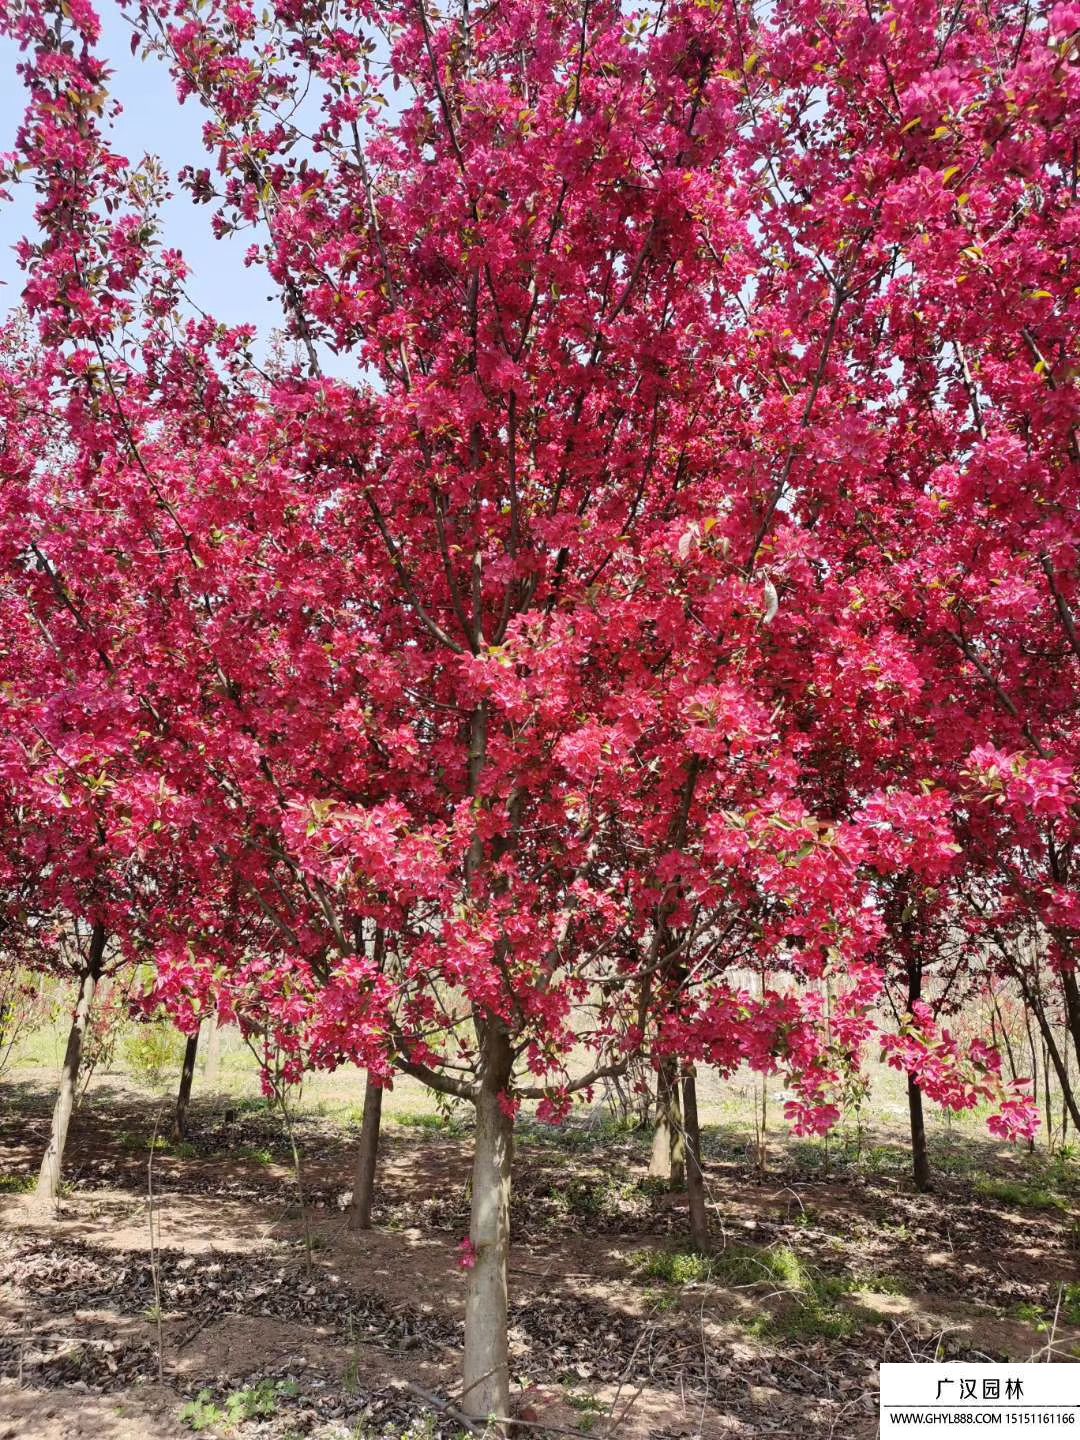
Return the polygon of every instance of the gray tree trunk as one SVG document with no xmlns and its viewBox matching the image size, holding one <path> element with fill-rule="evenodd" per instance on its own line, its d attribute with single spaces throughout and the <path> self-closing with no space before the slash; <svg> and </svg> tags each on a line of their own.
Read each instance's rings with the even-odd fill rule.
<svg viewBox="0 0 1080 1440">
<path fill-rule="evenodd" d="M 696 1092 L 696 1078 L 691 1068 L 684 1076 L 682 1084 L 683 1116 L 686 1142 L 685 1149 L 686 1159 L 685 1164 L 691 1240 L 695 1249 L 701 1252 L 708 1250 L 709 1234 L 701 1150 L 701 1144 Z"/>
<path fill-rule="evenodd" d="M 1074 972 L 1066 971 L 1061 974 L 1062 987 L 1065 1003 L 1065 1014 L 1067 1026 L 1072 1038 L 1077 1059 L 1080 1063 L 1080 985 Z"/>
<path fill-rule="evenodd" d="M 362 1121 L 355 1168 L 353 1199 L 348 1221 L 348 1228 L 353 1231 L 370 1229 L 381 1122 L 382 1087 L 375 1083 L 369 1070 L 366 1080 Z"/>
<path fill-rule="evenodd" d="M 920 1192 L 927 1192 L 931 1187 L 931 1174 L 926 1137 L 922 1092 L 914 1076 L 909 1073 L 907 1077 L 907 1085 L 912 1152 L 913 1176 L 916 1189 Z M 909 1010 L 922 996 L 922 963 L 913 953 L 909 953 L 907 960 L 908 998 Z"/>
<path fill-rule="evenodd" d="M 50 1139 L 42 1161 L 36 1191 L 37 1199 L 54 1203 L 59 1191 L 64 1154 L 72 1110 L 76 1093 L 83 1042 L 96 988 L 102 972 L 107 937 L 103 926 L 95 925 L 92 930 L 86 967 L 82 973 L 79 995 L 68 1039 L 61 1073 L 58 1093 L 52 1117 Z"/>
<path fill-rule="evenodd" d="M 1062 1092 L 1063 1111 L 1062 1116 L 1062 1140 L 1065 1134 L 1065 1115 L 1071 1116 L 1074 1125 L 1080 1132 L 1080 1110 L 1071 1084 L 1068 1067 L 1068 1049 L 1059 1049 L 1053 1030 L 1040 999 L 1022 981 L 1022 992 L 1025 1003 L 1034 1015 L 1045 1044 L 1047 1053 L 1057 1075 Z"/>
<path fill-rule="evenodd" d="M 207 1030 L 206 1043 L 204 1054 L 203 1084 L 207 1092 L 214 1092 L 218 1087 L 220 1080 L 221 1052 L 221 1028 L 215 1015 L 211 1015 L 206 1021 Z"/>
<path fill-rule="evenodd" d="M 197 1028 L 192 1034 L 187 1037 L 172 1131 L 173 1141 L 183 1140 L 187 1132 L 187 1117 L 195 1069 L 199 1040 L 199 1032 Z"/>
<path fill-rule="evenodd" d="M 498 1096 L 509 1087 L 512 1065 L 511 1042 L 500 1021 L 488 1018 L 482 1025 L 482 1068 L 476 1104 L 476 1125 L 470 1233 L 474 1259 L 469 1275 L 465 1325 L 462 1410 L 473 1419 L 504 1421 L 509 1417 L 510 1396 L 507 1321 L 513 1119 L 501 1109 Z"/>
<path fill-rule="evenodd" d="M 683 1123 L 676 1066 L 674 1062 L 665 1060 L 658 1069 L 656 1117 L 649 1171 L 650 1176 L 664 1180 L 672 1192 L 683 1190 L 685 1167 L 685 1148 L 683 1134 Z"/>
</svg>

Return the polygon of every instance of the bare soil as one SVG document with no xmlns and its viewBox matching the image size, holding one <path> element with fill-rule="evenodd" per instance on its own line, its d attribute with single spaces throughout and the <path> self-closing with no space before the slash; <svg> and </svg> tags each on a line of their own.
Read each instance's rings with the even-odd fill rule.
<svg viewBox="0 0 1080 1440">
<path fill-rule="evenodd" d="M 464 1433 L 454 1412 L 465 1285 L 458 1258 L 468 1214 L 469 1135 L 390 1124 L 384 1136 L 374 1230 L 354 1235 L 346 1226 L 355 1127 L 311 1115 L 298 1120 L 310 1251 L 286 1138 L 278 1118 L 266 1110 L 205 1103 L 194 1107 L 189 1146 L 149 1153 L 156 1107 L 132 1090 L 99 1088 L 76 1118 L 66 1160 L 70 1187 L 55 1212 L 41 1213 L 26 1193 L 0 1194 L 0 1440 L 173 1440 L 205 1422 L 209 1434 L 296 1440 L 381 1440 L 400 1435 L 438 1440 Z M 1064 1288 L 1079 1280 L 1076 1207 L 1042 1208 L 980 1194 L 972 1174 L 1024 1177 L 1024 1158 L 983 1146 L 979 1171 L 940 1177 L 934 1195 L 916 1196 L 902 1173 L 848 1165 L 832 1175 L 778 1150 L 773 1173 L 759 1176 L 741 1151 L 714 1135 L 707 1173 L 717 1252 L 715 1272 L 666 1278 L 656 1258 L 685 1250 L 685 1203 L 648 1181 L 643 1137 L 561 1137 L 527 1127 L 515 1161 L 512 1339 L 520 1435 L 590 1434 L 634 1440 L 747 1440 L 747 1436 L 866 1440 L 877 1434 L 876 1370 L 883 1358 L 1074 1358 L 1080 1339 Z M 42 1085 L 6 1087 L 0 1121 L 0 1182 L 10 1193 L 35 1173 L 46 1129 L 50 1094 Z M 732 1271 L 731 1256 L 791 1252 L 814 1286 Z M 202 1393 L 203 1411 L 180 1413 Z"/>
</svg>

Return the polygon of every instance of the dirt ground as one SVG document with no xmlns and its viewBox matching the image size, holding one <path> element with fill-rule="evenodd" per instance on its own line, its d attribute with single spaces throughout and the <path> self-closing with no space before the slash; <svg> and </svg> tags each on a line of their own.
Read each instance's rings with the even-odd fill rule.
<svg viewBox="0 0 1080 1440">
<path fill-rule="evenodd" d="M 346 1228 L 355 1125 L 311 1114 L 297 1119 L 306 1204 L 303 1212 L 281 1122 L 267 1107 L 213 1102 L 195 1106 L 188 1144 L 150 1151 L 157 1112 L 150 1100 L 118 1085 L 97 1089 L 74 1123 L 66 1169 L 70 1183 L 55 1214 L 36 1211 L 27 1192 L 44 1144 L 50 1096 L 44 1084 L 5 1086 L 0 1132 L 0 1440 L 169 1440 L 196 1432 L 289 1440 L 442 1440 L 466 1433 L 454 1412 L 465 1286 L 458 1246 L 467 1229 L 469 1138 L 456 1124 L 387 1125 L 373 1231 L 357 1235 Z M 709 1264 L 687 1254 L 685 1205 L 648 1178 L 646 1137 L 600 1129 L 560 1134 L 527 1125 L 516 1151 L 511 1333 L 520 1434 L 747 1440 L 747 1436 L 866 1440 L 877 1434 L 876 1369 L 881 1361 L 913 1358 L 1072 1359 L 1080 1352 L 1080 1273 L 1071 1172 L 1033 1175 L 1026 1157 L 965 1141 L 931 1196 L 914 1195 L 895 1150 L 880 1144 L 859 1162 L 812 1163 L 799 1147 L 777 1150 L 765 1176 L 720 1129 L 708 1136 L 708 1183 L 717 1252 Z"/>
</svg>

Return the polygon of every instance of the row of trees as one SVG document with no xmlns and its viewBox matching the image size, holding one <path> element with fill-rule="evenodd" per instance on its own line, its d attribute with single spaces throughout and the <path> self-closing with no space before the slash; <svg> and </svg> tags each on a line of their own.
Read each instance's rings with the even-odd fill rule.
<svg viewBox="0 0 1080 1440">
<path fill-rule="evenodd" d="M 0 890 L 9 963 L 55 967 L 62 935 L 82 934 L 76 1038 L 105 965 L 153 964 L 147 1007 L 165 1006 L 188 1034 L 208 1012 L 266 1039 L 268 1074 L 359 1063 L 377 1094 L 400 1071 L 476 1107 L 463 1407 L 474 1416 L 508 1415 L 507 1268 L 513 1117 L 524 1099 L 558 1122 L 577 1093 L 647 1060 L 674 1133 L 685 1127 L 694 1233 L 705 1239 L 693 1066 L 784 1071 L 799 1132 L 831 1126 L 870 1043 L 910 1075 L 913 1123 L 924 1095 L 956 1109 L 991 1100 L 998 1134 L 1029 1134 L 1035 1111 L 987 1036 L 963 1045 L 941 1022 L 993 960 L 1021 986 L 1050 1053 L 1062 1019 L 1080 1060 L 1076 887 L 1077 441 L 1077 8 L 1074 4 L 681 0 L 631 14 L 609 0 L 466 3 L 283 0 L 259 16 L 241 0 L 131 5 L 134 46 L 171 71 L 180 99 L 203 106 L 208 154 L 179 177 L 221 232 L 250 231 L 249 257 L 278 287 L 294 359 L 191 310 L 183 258 L 158 231 L 164 176 L 111 150 L 109 74 L 88 0 L 0 0 L 0 28 L 21 46 L 28 107 L 5 172 L 37 192 L 36 233 L 21 244 L 24 310 L 3 331 L 0 526 Z"/>
</svg>

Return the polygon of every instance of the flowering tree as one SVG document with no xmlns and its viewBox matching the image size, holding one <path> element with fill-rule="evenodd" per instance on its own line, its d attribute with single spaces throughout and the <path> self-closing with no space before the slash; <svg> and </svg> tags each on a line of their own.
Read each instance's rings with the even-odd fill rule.
<svg viewBox="0 0 1080 1440">
<path fill-rule="evenodd" d="M 572 1096 L 646 1051 L 675 1072 L 696 1061 L 788 1071 L 797 1129 L 826 1129 L 876 1023 L 890 876 L 951 874 L 977 746 L 1026 719 L 957 608 L 983 523 L 1029 472 L 1019 463 L 984 502 L 971 494 L 986 422 L 969 328 L 999 345 L 986 281 L 960 292 L 956 266 L 1008 225 L 1009 264 L 1067 232 L 1070 5 L 1038 17 L 1013 4 L 943 9 L 906 0 L 880 16 L 861 3 L 681 3 L 635 15 L 598 0 L 471 7 L 281 4 L 260 19 L 243 3 L 138 7 L 135 40 L 170 65 L 181 98 L 203 104 L 214 167 L 193 165 L 183 178 L 222 230 L 252 230 L 250 257 L 276 281 L 297 359 L 258 363 L 249 333 L 186 317 L 183 259 L 157 239 L 155 166 L 132 169 L 110 150 L 100 121 L 109 101 L 88 5 L 4 0 L 4 27 L 24 44 L 30 104 L 9 170 L 38 186 L 40 237 L 22 248 L 42 356 L 10 381 L 10 448 L 48 540 L 50 696 L 69 696 L 72 656 L 104 702 L 124 777 L 109 781 L 103 846 L 154 878 L 118 932 L 154 952 L 159 999 L 188 1025 L 211 1003 L 285 1052 L 285 1075 L 352 1060 L 383 1082 L 398 1068 L 477 1108 L 463 1404 L 475 1416 L 509 1414 L 506 1316 L 512 1119 L 524 1098 L 558 1120 Z M 888 1048 L 931 1096 L 958 1107 L 1003 1094 L 988 1051 L 960 1049 L 914 1007 Z M 1009 447 L 1068 433 L 1072 379 L 1056 372 L 1000 423 Z M 5 575 L 23 578 L 31 535 L 5 494 Z M 1039 350 L 1044 378 L 1071 331 L 1057 314 L 1009 359 Z M 1071 589 L 1051 556 L 1048 621 L 1067 634 Z M 1060 790 L 1071 784 L 1056 746 L 1032 731 Z M 729 979 L 748 955 L 764 981 L 752 996 Z M 1006 1094 L 1002 1130 L 1031 1124 L 1022 1098 Z M 1000 551 L 979 559 L 981 616 Z"/>
<path fill-rule="evenodd" d="M 30 478 L 37 457 L 48 455 L 55 439 L 46 420 L 27 406 L 34 378 L 30 365 L 19 365 L 14 348 L 27 337 L 16 326 L 5 333 L 0 372 L 0 400 L 4 413 L 4 510 L 0 525 L 0 548 L 5 582 L 0 598 L 4 682 L 0 690 L 0 803 L 5 839 L 0 867 L 0 939 L 6 975 L 37 972 L 72 982 L 76 998 L 47 1149 L 41 1168 L 37 1195 L 46 1201 L 56 1198 L 69 1122 L 76 1094 L 82 1047 L 97 985 L 125 957 L 113 938 L 119 915 L 129 909 L 133 888 L 130 847 L 116 846 L 110 795 L 125 762 L 110 734 L 114 710 L 74 637 L 79 625 L 78 601 L 65 587 L 48 553 Z"/>
</svg>

